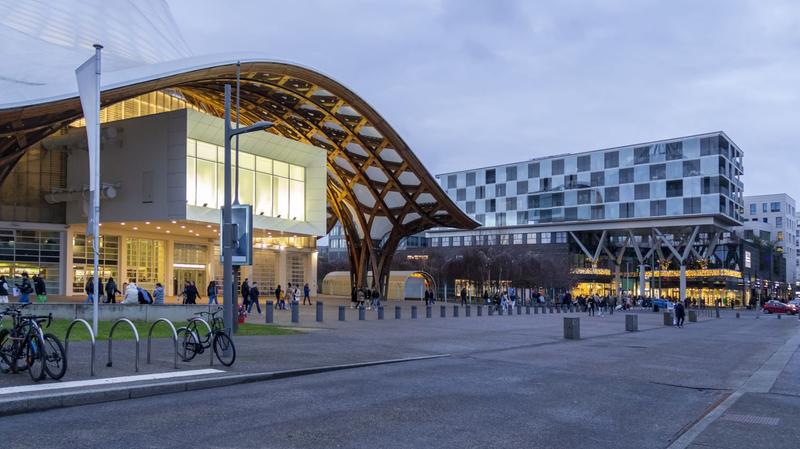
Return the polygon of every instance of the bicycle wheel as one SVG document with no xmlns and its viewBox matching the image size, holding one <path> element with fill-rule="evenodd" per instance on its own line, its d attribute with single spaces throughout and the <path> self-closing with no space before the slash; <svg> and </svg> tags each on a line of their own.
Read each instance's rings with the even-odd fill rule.
<svg viewBox="0 0 800 449">
<path fill-rule="evenodd" d="M 9 329 L 0 329 L 0 369 L 3 373 L 16 372 L 16 359 L 15 355 L 16 349 L 14 346 L 14 341 L 9 338 Z"/>
<path fill-rule="evenodd" d="M 67 360 L 63 344 L 58 337 L 50 333 L 44 334 L 44 346 L 45 370 L 48 376 L 55 380 L 61 379 L 65 375 L 67 368 Z"/>
<path fill-rule="evenodd" d="M 229 367 L 235 362 L 236 355 L 235 346 L 229 336 L 223 332 L 218 332 L 214 334 L 213 341 L 213 347 L 215 355 L 222 365 Z"/>
<path fill-rule="evenodd" d="M 35 383 L 46 378 L 45 365 L 45 358 L 44 343 L 38 334 L 31 334 L 25 342 L 25 359 L 28 371 L 30 376 Z"/>
<path fill-rule="evenodd" d="M 178 342 L 178 356 L 182 361 L 187 362 L 191 361 L 197 353 L 197 348 L 199 344 L 196 334 L 185 327 L 177 328 Z"/>
</svg>

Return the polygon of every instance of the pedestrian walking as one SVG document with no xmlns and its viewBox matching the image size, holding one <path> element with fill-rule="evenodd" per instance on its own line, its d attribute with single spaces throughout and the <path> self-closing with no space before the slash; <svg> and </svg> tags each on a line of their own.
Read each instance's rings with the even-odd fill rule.
<svg viewBox="0 0 800 449">
<path fill-rule="evenodd" d="M 252 285 L 248 294 L 249 301 L 247 309 L 248 314 L 251 313 L 253 305 L 255 305 L 259 315 L 262 313 L 259 302 L 259 297 L 260 293 L 256 281 L 253 281 Z"/>
<path fill-rule="evenodd" d="M 460 292 L 461 304 L 461 305 L 465 306 L 467 303 L 467 292 L 465 288 L 462 288 Z"/>
<path fill-rule="evenodd" d="M 6 280 L 5 276 L 0 276 L 0 303 L 8 303 L 9 301 L 8 297 L 9 295 L 9 286 Z"/>
<path fill-rule="evenodd" d="M 276 300 L 274 307 L 276 309 L 280 308 L 282 290 L 280 285 L 278 285 L 274 291 L 274 293 Z"/>
<path fill-rule="evenodd" d="M 19 289 L 20 293 L 20 303 L 30 303 L 29 295 L 34 291 L 31 285 L 31 283 L 27 272 L 23 272 L 22 277 L 21 284 L 14 284 Z"/>
<path fill-rule="evenodd" d="M 218 304 L 217 299 L 217 285 L 215 280 L 211 280 L 208 285 L 207 288 L 208 304 Z"/>
<path fill-rule="evenodd" d="M 310 299 L 310 288 L 308 284 L 309 283 L 305 283 L 303 289 L 303 293 L 304 297 L 303 298 L 303 305 L 305 305 L 307 300 L 308 301 L 308 305 L 313 305 Z"/>
<path fill-rule="evenodd" d="M 241 285 L 241 287 L 242 305 L 245 307 L 249 306 L 248 305 L 250 289 L 249 280 L 248 278 L 245 278 Z"/>
<path fill-rule="evenodd" d="M 675 313 L 676 325 L 678 328 L 682 328 L 684 323 L 685 313 L 685 308 L 682 302 L 678 301 L 675 305 L 674 312 Z"/>
<path fill-rule="evenodd" d="M 380 295 L 379 291 L 375 288 L 373 288 L 371 294 L 371 298 L 372 306 L 376 311 L 380 306 Z"/>
<path fill-rule="evenodd" d="M 39 273 L 38 275 L 34 275 L 33 280 L 33 284 L 38 303 L 45 303 L 47 300 L 47 295 L 45 282 L 44 278 L 43 273 Z"/>
<path fill-rule="evenodd" d="M 106 298 L 105 303 L 116 303 L 116 294 L 121 293 L 118 289 L 113 277 L 109 277 L 105 285 Z"/>
<path fill-rule="evenodd" d="M 87 298 L 85 302 L 86 304 L 90 304 L 94 302 L 94 297 L 95 299 L 94 292 L 94 287 L 93 276 L 89 276 L 87 279 L 86 284 L 84 289 L 86 294 L 87 294 Z"/>
</svg>

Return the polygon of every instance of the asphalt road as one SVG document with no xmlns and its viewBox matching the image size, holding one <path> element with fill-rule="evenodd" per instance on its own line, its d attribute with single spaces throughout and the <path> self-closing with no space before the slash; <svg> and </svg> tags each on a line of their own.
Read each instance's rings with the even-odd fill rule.
<svg viewBox="0 0 800 449">
<path fill-rule="evenodd" d="M 446 324 L 431 330 L 442 349 L 451 348 L 452 357 L 327 373 L 296 378 L 0 418 L 4 447 L 57 448 L 94 447 L 115 448 L 182 447 L 203 448 L 528 448 L 664 448 L 737 389 L 770 358 L 776 348 L 800 331 L 797 320 L 752 319 L 737 320 L 729 318 L 690 325 L 683 329 L 654 328 L 646 332 L 601 334 L 576 342 L 553 339 L 527 339 L 523 330 L 488 329 L 478 326 L 471 335 L 465 327 L 452 324 L 457 340 L 448 342 Z M 796 418 L 800 405 L 800 355 L 796 351 L 768 394 L 743 396 L 728 413 L 774 417 L 791 428 L 778 432 L 772 427 L 720 419 L 699 435 L 693 447 L 796 447 Z M 372 328 L 362 345 L 381 344 L 380 329 Z M 303 337 L 307 346 L 327 338 L 323 332 Z M 621 315 L 603 321 L 603 326 L 622 324 Z M 420 339 L 406 335 L 409 347 L 421 344 Z M 395 336 L 391 344 L 402 346 L 404 340 Z M 583 323 L 588 332 L 591 321 Z"/>
</svg>

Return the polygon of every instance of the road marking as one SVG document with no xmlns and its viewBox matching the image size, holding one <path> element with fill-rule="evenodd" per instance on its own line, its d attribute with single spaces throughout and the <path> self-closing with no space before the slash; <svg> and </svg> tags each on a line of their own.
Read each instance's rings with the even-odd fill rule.
<svg viewBox="0 0 800 449">
<path fill-rule="evenodd" d="M 200 369 L 196 370 L 139 375 L 105 378 L 65 382 L 29 385 L 12 387 L 0 388 L 0 396 L 19 393 L 36 392 L 70 388 L 96 386 L 104 386 L 125 383 L 175 378 L 200 375 L 224 373 L 225 371 L 214 369 Z"/>
<path fill-rule="evenodd" d="M 710 425 L 719 418 L 745 393 L 768 393 L 796 350 L 800 345 L 800 331 L 795 336 L 791 338 L 782 346 L 732 394 L 691 427 L 670 445 L 666 449 L 685 449 Z"/>
</svg>

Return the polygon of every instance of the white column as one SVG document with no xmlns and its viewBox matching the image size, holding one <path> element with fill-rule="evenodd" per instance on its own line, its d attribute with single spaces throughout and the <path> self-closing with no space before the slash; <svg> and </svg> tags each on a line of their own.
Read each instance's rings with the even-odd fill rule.
<svg viewBox="0 0 800 449">
<path fill-rule="evenodd" d="M 118 279 L 116 281 L 120 289 L 123 290 L 122 288 L 123 284 L 128 282 L 127 271 L 127 238 L 123 233 L 118 236 L 119 240 L 119 251 L 118 255 L 119 259 L 119 270 Z"/>
<path fill-rule="evenodd" d="M 72 241 L 73 243 L 74 232 L 71 226 L 62 234 L 62 245 L 64 257 L 60 263 L 61 279 L 60 286 L 63 286 L 63 291 L 60 293 L 67 296 L 72 296 L 74 270 L 72 268 L 72 262 L 74 257 L 73 246 Z"/>
<path fill-rule="evenodd" d="M 680 266 L 680 300 L 683 301 L 686 299 L 686 268 L 685 264 L 682 263 Z"/>
<path fill-rule="evenodd" d="M 317 284 L 318 266 L 318 251 L 314 250 L 314 251 L 310 253 L 310 262 L 308 266 L 306 278 L 308 281 L 310 289 L 310 296 L 316 296 L 318 288 Z"/>
<path fill-rule="evenodd" d="M 639 267 L 639 295 L 643 297 L 645 296 L 645 271 L 646 267 L 644 264 L 640 264 Z"/>
<path fill-rule="evenodd" d="M 174 276 L 174 240 L 168 238 L 165 243 L 165 271 L 164 278 L 161 282 L 165 289 L 166 294 L 174 296 L 175 294 L 172 281 Z M 199 285 L 197 289 L 202 289 Z"/>
<path fill-rule="evenodd" d="M 617 297 L 618 301 L 621 301 L 621 274 L 620 272 L 621 268 L 620 264 L 615 264 L 614 283 L 614 290 L 613 294 Z"/>
<path fill-rule="evenodd" d="M 279 250 L 277 257 L 276 274 L 276 281 L 281 287 L 284 291 L 287 287 L 288 274 L 287 273 L 287 250 L 284 248 Z"/>
</svg>

